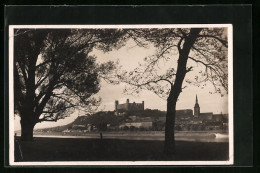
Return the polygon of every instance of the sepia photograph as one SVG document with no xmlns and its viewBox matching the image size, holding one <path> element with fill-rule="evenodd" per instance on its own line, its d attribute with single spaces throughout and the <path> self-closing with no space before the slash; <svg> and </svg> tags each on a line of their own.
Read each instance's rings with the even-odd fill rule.
<svg viewBox="0 0 260 173">
<path fill-rule="evenodd" d="M 234 165 L 233 115 L 233 29 L 231 24 L 181 24 L 177 25 L 9 25 L 9 161 L 11 166 L 38 165 L 212 165 Z"/>
</svg>

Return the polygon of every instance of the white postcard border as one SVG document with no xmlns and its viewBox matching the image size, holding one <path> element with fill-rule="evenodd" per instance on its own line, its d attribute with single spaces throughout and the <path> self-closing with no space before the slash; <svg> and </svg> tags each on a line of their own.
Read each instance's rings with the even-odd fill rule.
<svg viewBox="0 0 260 173">
<path fill-rule="evenodd" d="M 79 166 L 90 165 L 94 166 L 123 165 L 135 166 L 166 165 L 234 165 L 234 139 L 233 128 L 234 130 L 233 121 L 233 28 L 232 24 L 169 24 L 165 25 L 155 24 L 150 25 L 9 25 L 9 162 L 10 166 L 63 166 Z M 14 29 L 37 29 L 41 28 L 52 29 L 67 29 L 71 28 L 90 29 L 105 28 L 109 29 L 122 28 L 126 29 L 127 28 L 179 28 L 198 28 L 201 27 L 205 28 L 210 27 L 228 27 L 228 101 L 229 123 L 229 160 L 225 161 L 64 161 L 42 162 L 15 162 L 14 159 L 14 94 L 13 71 L 13 51 L 14 41 L 13 37 L 14 33 Z"/>
</svg>

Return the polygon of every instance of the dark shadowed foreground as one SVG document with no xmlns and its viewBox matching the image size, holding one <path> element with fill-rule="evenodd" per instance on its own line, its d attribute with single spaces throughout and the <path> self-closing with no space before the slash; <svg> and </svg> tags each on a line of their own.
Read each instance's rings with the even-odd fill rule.
<svg viewBox="0 0 260 173">
<path fill-rule="evenodd" d="M 18 139 L 19 141 L 23 156 L 23 161 L 149 161 L 170 160 L 183 161 L 181 160 L 190 161 L 223 161 L 228 160 L 228 149 L 229 151 L 228 143 L 198 142 L 192 142 L 176 141 L 176 152 L 174 157 L 164 156 L 163 151 L 164 142 L 162 141 L 127 140 L 111 139 L 73 139 L 51 138 L 35 138 L 34 142 L 23 142 Z M 21 161 L 17 157 L 15 161 Z"/>
</svg>

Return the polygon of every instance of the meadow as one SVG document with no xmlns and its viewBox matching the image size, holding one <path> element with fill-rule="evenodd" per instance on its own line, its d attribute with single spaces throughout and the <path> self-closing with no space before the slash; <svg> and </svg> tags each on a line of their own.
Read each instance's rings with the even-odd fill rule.
<svg viewBox="0 0 260 173">
<path fill-rule="evenodd" d="M 57 138 L 37 137 L 31 142 L 20 141 L 20 137 L 16 137 L 22 150 L 23 160 L 16 156 L 20 154 L 15 149 L 16 157 L 15 161 L 162 161 L 166 160 L 175 161 L 223 161 L 228 160 L 228 156 L 229 146 L 227 142 L 200 142 L 180 141 L 176 141 L 175 147 L 176 151 L 174 155 L 170 156 L 163 154 L 164 141 L 140 140 L 107 139 L 95 139 L 73 138 Z"/>
</svg>

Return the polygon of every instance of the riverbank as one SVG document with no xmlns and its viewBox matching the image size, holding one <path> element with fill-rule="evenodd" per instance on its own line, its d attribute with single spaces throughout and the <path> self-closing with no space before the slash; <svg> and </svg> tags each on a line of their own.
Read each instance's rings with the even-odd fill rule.
<svg viewBox="0 0 260 173">
<path fill-rule="evenodd" d="M 102 133 L 102 138 L 107 139 L 114 139 L 135 140 L 155 140 L 164 141 L 164 139 L 165 135 L 163 131 L 126 131 L 115 131 L 93 132 L 81 132 L 75 131 L 77 132 L 34 132 L 34 137 L 58 138 L 82 138 L 97 139 L 101 138 L 101 137 L 100 133 Z M 180 132 L 176 132 L 175 135 L 175 140 L 178 141 L 185 141 L 206 142 L 227 142 L 229 141 L 228 134 L 217 135 L 221 133 L 217 133 L 210 132 L 200 131 L 202 132 L 194 131 L 195 132 L 187 131 L 182 131 Z M 20 133 L 16 135 L 20 136 Z"/>
<path fill-rule="evenodd" d="M 166 132 L 162 131 L 102 131 L 102 133 L 105 136 L 164 136 Z M 95 136 L 100 134 L 101 132 L 85 132 L 81 131 L 61 132 L 56 132 L 50 131 L 48 132 L 34 131 L 34 136 L 40 135 L 47 136 Z M 225 132 L 221 131 L 176 131 L 175 134 L 175 136 L 187 136 L 187 137 L 191 136 L 210 137 L 216 137 L 215 134 L 222 134 L 229 135 Z M 20 131 L 19 131 L 15 133 L 18 134 L 16 135 L 21 136 Z"/>
<path fill-rule="evenodd" d="M 194 142 L 176 141 L 176 152 L 174 157 L 167 157 L 162 153 L 163 149 L 164 141 L 136 140 L 108 139 L 99 140 L 101 139 L 58 138 L 40 138 L 36 137 L 33 142 L 22 142 L 18 136 L 18 140 L 20 144 L 23 155 L 23 161 L 161 161 L 165 160 L 188 161 L 223 161 L 228 160 L 228 143 L 223 142 L 219 143 L 205 142 Z"/>
</svg>

